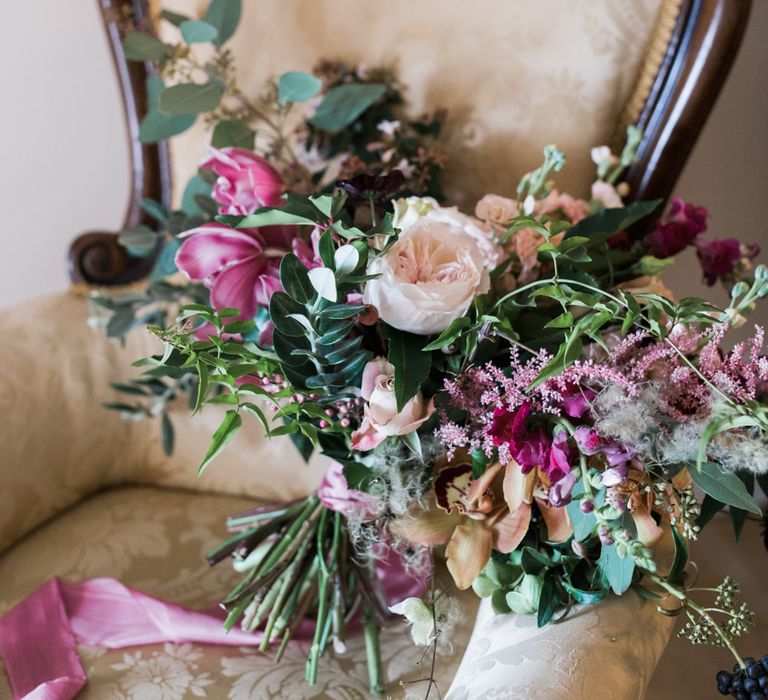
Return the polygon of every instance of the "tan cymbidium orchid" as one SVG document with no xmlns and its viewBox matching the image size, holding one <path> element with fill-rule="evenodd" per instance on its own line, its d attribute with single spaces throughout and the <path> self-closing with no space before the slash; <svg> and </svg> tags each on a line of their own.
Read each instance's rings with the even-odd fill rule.
<svg viewBox="0 0 768 700">
<path fill-rule="evenodd" d="M 517 547 L 527 532 L 531 515 L 530 504 L 522 503 L 513 513 L 501 499 L 497 499 L 493 483 L 502 468 L 499 464 L 490 465 L 480 478 L 472 480 L 472 465 L 465 463 L 443 467 L 437 474 L 434 485 L 434 502 L 430 508 L 396 522 L 393 527 L 394 531 L 415 544 L 431 546 L 447 543 L 446 555 L 448 568 L 458 588 L 463 590 L 468 588 L 490 560 L 492 548 L 507 554 Z"/>
<path fill-rule="evenodd" d="M 503 492 L 506 503 L 511 512 L 515 512 L 523 503 L 529 506 L 535 501 L 545 523 L 547 530 L 548 540 L 554 542 L 562 542 L 568 539 L 573 533 L 573 529 L 565 507 L 552 507 L 547 499 L 547 492 L 550 485 L 546 475 L 538 468 L 531 470 L 527 475 L 522 473 L 521 466 L 512 460 L 506 467 L 503 483 Z"/>
<path fill-rule="evenodd" d="M 641 488 L 647 480 L 647 476 L 644 472 L 634 469 L 630 469 L 626 480 L 613 488 L 624 496 L 632 518 L 636 527 L 638 539 L 647 547 L 652 547 L 660 541 L 664 532 L 651 515 L 654 501 L 653 494 L 649 492 L 644 493 Z"/>
</svg>

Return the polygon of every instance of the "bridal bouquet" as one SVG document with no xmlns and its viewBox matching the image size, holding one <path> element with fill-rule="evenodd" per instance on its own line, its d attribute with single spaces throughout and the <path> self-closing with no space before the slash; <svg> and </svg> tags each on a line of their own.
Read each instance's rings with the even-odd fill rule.
<svg viewBox="0 0 768 700">
<path fill-rule="evenodd" d="M 306 679 L 313 684 L 322 655 L 330 648 L 342 653 L 347 627 L 363 626 L 373 692 L 383 690 L 377 631 L 395 612 L 408 618 L 415 644 L 434 645 L 447 636 L 453 614 L 449 588 L 387 601 L 381 584 L 408 575 L 424 593 L 436 553 L 443 553 L 455 586 L 491 598 L 496 613 L 534 614 L 540 626 L 564 618 L 575 604 L 597 604 L 609 595 L 637 594 L 659 602 L 660 612 L 685 618 L 679 633 L 695 644 L 720 644 L 732 650 L 738 666 L 717 676 L 721 693 L 762 692 L 768 661 L 740 657 L 732 641 L 748 629 L 753 618 L 730 577 L 714 590 L 696 590 L 686 573 L 687 545 L 717 511 L 728 505 L 737 531 L 749 512 L 761 514 L 753 495 L 756 481 L 768 491 L 768 416 L 763 329 L 755 327 L 749 339 L 729 346 L 728 335 L 768 292 L 768 269 L 750 264 L 758 251 L 733 240 L 703 240 L 707 211 L 674 198 L 666 215 L 653 219 L 660 202 L 630 202 L 620 179 L 642 136 L 632 128 L 620 155 L 603 146 L 592 151 L 597 173 L 589 201 L 558 191 L 552 179 L 566 164 L 561 150 L 548 145 L 541 166 L 523 176 L 515 193 L 484 195 L 470 215 L 440 203 L 439 150 L 423 142 L 438 136 L 440 117 L 407 123 L 391 111 L 402 101 L 392 74 L 324 65 L 317 75 L 293 72 L 279 78 L 270 98 L 278 114 L 305 109 L 291 136 L 224 77 L 230 64 L 220 54 L 204 68 L 211 84 L 220 81 L 219 101 L 198 107 L 215 123 L 212 147 L 188 199 L 198 208 L 171 214 L 147 203 L 165 229 L 124 233 L 129 249 L 162 250 L 150 293 L 125 301 L 96 298 L 115 334 L 146 321 L 165 344 L 165 354 L 141 361 L 149 377 L 117 390 L 148 395 L 156 408 L 116 404 L 125 414 L 154 413 L 176 390 L 165 381 L 183 382 L 195 410 L 214 403 L 227 409 L 199 469 L 206 469 L 247 420 L 257 420 L 269 436 L 290 435 L 306 458 L 316 450 L 329 457 L 330 469 L 317 493 L 293 502 L 259 506 L 228 521 L 232 536 L 208 555 L 212 564 L 230 557 L 244 578 L 223 600 L 228 625 L 261 632 L 261 649 L 275 648 L 278 661 L 292 638 L 310 635 Z M 708 283 L 723 280 L 732 292 L 726 309 L 692 298 L 674 301 L 657 276 L 686 247 L 695 246 Z M 143 128 L 146 133 L 179 118 L 179 99 L 200 87 L 192 83 L 163 88 Z M 185 302 L 174 326 L 162 323 L 156 302 Z M 163 49 L 161 67 L 189 60 L 177 50 Z M 256 120 L 271 137 L 260 149 L 250 126 Z M 202 30 L 173 15 L 183 31 Z M 673 554 L 669 561 L 659 554 L 666 539 Z"/>
</svg>

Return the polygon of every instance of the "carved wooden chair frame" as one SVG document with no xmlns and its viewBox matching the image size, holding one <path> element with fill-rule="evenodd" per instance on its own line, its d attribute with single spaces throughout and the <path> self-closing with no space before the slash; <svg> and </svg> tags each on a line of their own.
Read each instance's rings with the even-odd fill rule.
<svg viewBox="0 0 768 700">
<path fill-rule="evenodd" d="M 644 133 L 636 161 L 625 174 L 633 199 L 668 198 L 716 100 L 737 53 L 748 19 L 752 0 L 663 0 L 655 29 L 637 82 L 617 125 L 613 145 L 620 145 L 628 124 L 636 124 Z M 145 196 L 169 205 L 171 186 L 169 151 L 166 143 L 140 144 L 138 137 L 140 120 L 146 110 L 146 78 L 152 66 L 127 61 L 122 50 L 122 36 L 132 19 L 134 26 L 146 31 L 152 29 L 147 0 L 99 0 L 120 84 L 130 141 L 131 187 L 124 229 L 146 222 L 139 203 Z M 80 235 L 72 244 L 69 254 L 69 271 L 72 282 L 101 286 L 123 285 L 139 280 L 149 272 L 154 259 L 132 257 L 117 241 L 117 233 L 89 232 Z"/>
</svg>

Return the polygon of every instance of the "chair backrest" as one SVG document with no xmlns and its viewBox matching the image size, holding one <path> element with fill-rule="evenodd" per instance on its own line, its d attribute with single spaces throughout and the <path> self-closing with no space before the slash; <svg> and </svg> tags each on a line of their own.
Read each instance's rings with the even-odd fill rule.
<svg viewBox="0 0 768 700">
<path fill-rule="evenodd" d="M 485 0 L 447 5 L 440 0 L 393 0 L 386 4 L 355 0 L 264 0 L 244 4 L 244 20 L 232 43 L 241 71 L 240 78 L 246 88 L 258 89 L 268 76 L 290 69 L 308 69 L 319 57 L 397 64 L 416 108 L 446 106 L 455 119 L 449 120 L 447 190 L 453 202 L 471 207 L 472 198 L 487 191 L 509 192 L 521 174 L 535 165 L 545 142 L 557 142 L 571 159 L 563 183 L 577 193 L 587 182 L 589 146 L 608 141 L 617 146 L 628 124 L 638 124 L 644 134 L 637 161 L 627 172 L 632 198 L 668 197 L 703 126 L 736 55 L 752 0 L 575 0 L 564 4 L 558 0 Z M 124 97 L 127 124 L 132 146 L 132 191 L 125 227 L 143 220 L 139 204 L 144 195 L 168 203 L 172 196 L 171 170 L 179 181 L 193 172 L 201 155 L 202 134 L 195 130 L 177 140 L 170 158 L 168 144 L 140 145 L 137 128 L 146 104 L 145 80 L 148 67 L 125 61 L 119 36 L 130 26 L 127 15 L 142 29 L 152 28 L 147 0 L 100 0 Z M 144 277 L 152 260 L 129 257 L 110 232 L 89 232 L 75 239 L 69 257 L 71 280 L 100 285 L 120 285 Z M 195 13 L 197 0 L 174 0 L 173 9 Z"/>
</svg>

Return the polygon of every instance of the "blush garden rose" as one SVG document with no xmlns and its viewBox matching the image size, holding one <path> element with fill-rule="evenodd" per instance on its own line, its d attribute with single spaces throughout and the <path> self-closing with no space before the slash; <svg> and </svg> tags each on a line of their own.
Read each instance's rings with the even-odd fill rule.
<svg viewBox="0 0 768 700">
<path fill-rule="evenodd" d="M 488 291 L 490 287 L 489 271 L 497 264 L 500 254 L 491 230 L 480 222 L 451 208 L 434 207 L 433 201 L 410 198 L 396 203 L 397 219 L 401 233 L 399 240 L 384 254 L 375 258 L 369 266 L 368 274 L 380 276 L 368 282 L 363 295 L 363 302 L 375 306 L 381 319 L 393 327 L 403 331 L 424 335 L 440 333 L 454 320 L 464 315 L 475 297 Z"/>
</svg>

